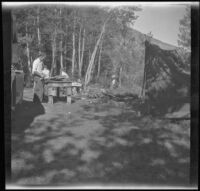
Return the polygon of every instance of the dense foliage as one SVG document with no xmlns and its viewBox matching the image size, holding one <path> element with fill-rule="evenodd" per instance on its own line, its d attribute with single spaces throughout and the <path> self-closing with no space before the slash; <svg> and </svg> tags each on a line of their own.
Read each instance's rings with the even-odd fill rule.
<svg viewBox="0 0 200 191">
<path fill-rule="evenodd" d="M 128 90 L 133 93 L 140 94 L 142 90 L 142 86 L 144 73 L 145 53 L 145 47 L 144 43 L 148 36 L 156 44 L 165 49 L 174 49 L 174 48 L 153 38 L 151 32 L 147 36 L 133 29 L 134 23 L 137 19 L 135 12 L 142 9 L 133 6 L 129 7 L 124 6 L 118 7 L 84 7 L 56 6 L 37 6 L 22 7 L 13 10 L 13 14 L 15 15 L 18 35 L 18 41 L 22 49 L 21 59 L 23 63 L 26 75 L 30 77 L 32 64 L 34 60 L 41 51 L 46 53 L 47 57 L 45 63 L 51 71 L 51 75 L 58 75 L 62 69 L 67 72 L 72 79 L 81 79 L 85 87 L 92 84 L 97 84 L 103 87 L 110 87 L 113 73 L 117 78 L 119 88 Z M 187 8 L 186 15 L 180 22 L 180 39 L 179 43 L 181 47 L 186 41 L 189 46 L 189 8 Z M 184 63 L 188 63 L 183 68 L 190 70 L 190 52 L 186 54 L 184 48 L 178 50 L 182 56 Z"/>
<path fill-rule="evenodd" d="M 191 8 L 190 6 L 186 6 L 186 12 L 184 16 L 180 21 L 179 33 L 178 35 L 179 39 L 178 42 L 179 46 L 181 46 L 185 48 L 190 51 L 191 47 Z"/>
<path fill-rule="evenodd" d="M 185 9 L 185 13 L 186 12 L 184 16 L 180 21 L 179 33 L 178 35 L 179 39 L 178 40 L 178 44 L 180 47 L 179 52 L 182 57 L 182 58 L 186 64 L 185 65 L 185 69 L 190 70 L 191 56 L 191 6 L 189 5 L 187 5 Z"/>
<path fill-rule="evenodd" d="M 117 72 L 117 68 L 123 68 L 123 73 L 129 70 L 129 66 L 132 62 L 132 50 L 128 54 L 126 51 L 130 45 L 125 42 L 127 37 L 127 32 L 134 23 L 137 18 L 134 12 L 142 9 L 135 7 L 117 7 L 113 8 L 105 7 L 80 7 L 58 6 L 41 6 L 36 6 L 22 7 L 13 10 L 13 14 L 16 16 L 16 20 L 18 35 L 18 41 L 24 52 L 23 62 L 26 73 L 31 74 L 31 66 L 34 60 L 41 51 L 46 53 L 47 57 L 45 62 L 47 66 L 51 71 L 51 75 L 55 75 L 59 74 L 61 70 L 65 70 L 70 76 L 73 79 L 81 78 L 85 85 L 91 83 L 97 82 L 105 86 L 109 85 L 112 73 Z M 121 57 L 119 62 L 118 59 L 119 55 Z"/>
</svg>

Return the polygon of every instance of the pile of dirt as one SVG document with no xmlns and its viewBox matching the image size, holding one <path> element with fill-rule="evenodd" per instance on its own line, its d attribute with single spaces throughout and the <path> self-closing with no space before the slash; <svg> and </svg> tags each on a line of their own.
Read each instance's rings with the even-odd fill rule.
<svg viewBox="0 0 200 191">
<path fill-rule="evenodd" d="M 127 91 L 125 92 L 118 88 L 119 89 L 106 89 L 96 86 L 89 86 L 84 92 L 82 95 L 82 97 L 86 97 L 84 98 L 91 101 L 91 102 L 106 103 L 110 101 L 115 102 L 122 102 L 129 105 L 137 102 L 137 103 L 141 101 L 138 96 L 138 95 L 132 93 Z"/>
<path fill-rule="evenodd" d="M 83 95 L 87 96 L 86 97 L 86 98 L 91 99 L 95 99 L 100 98 L 104 96 L 103 92 L 107 91 L 106 90 L 101 88 L 101 87 L 96 86 L 92 85 L 94 86 L 88 86 L 86 90 L 84 91 Z"/>
</svg>

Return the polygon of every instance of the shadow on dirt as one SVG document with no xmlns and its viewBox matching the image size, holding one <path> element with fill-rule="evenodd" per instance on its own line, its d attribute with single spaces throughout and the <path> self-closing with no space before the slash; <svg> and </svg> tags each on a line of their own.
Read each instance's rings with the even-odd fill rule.
<svg viewBox="0 0 200 191">
<path fill-rule="evenodd" d="M 51 185 L 98 184 L 139 184 L 164 185 L 168 186 L 173 185 L 189 185 L 189 145 L 190 141 L 189 134 L 189 125 L 187 121 L 174 124 L 169 121 L 160 120 L 145 116 L 139 117 L 130 109 L 119 109 L 118 106 L 89 104 L 80 106 L 80 110 L 72 115 L 56 114 L 48 120 L 40 119 L 25 130 L 23 136 L 14 146 L 12 160 L 12 172 L 13 182 L 23 185 Z M 31 120 L 27 123 L 29 126 Z"/>
<path fill-rule="evenodd" d="M 17 106 L 15 112 L 13 113 L 12 130 L 13 132 L 20 131 L 20 132 L 24 130 L 23 129 L 28 127 L 36 116 L 44 114 L 45 112 L 44 108 L 41 103 L 34 103 L 31 101 L 27 101 L 23 100 L 22 104 Z M 18 120 L 19 119 L 21 120 Z"/>
</svg>

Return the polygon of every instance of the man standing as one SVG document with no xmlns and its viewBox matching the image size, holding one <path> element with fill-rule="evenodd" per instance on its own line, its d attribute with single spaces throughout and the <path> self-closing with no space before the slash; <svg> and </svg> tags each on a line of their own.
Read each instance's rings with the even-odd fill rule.
<svg viewBox="0 0 200 191">
<path fill-rule="evenodd" d="M 42 72 L 43 71 L 43 67 L 44 67 L 43 61 L 46 57 L 47 56 L 43 53 L 41 53 L 38 58 L 34 60 L 33 65 L 32 72 L 34 80 L 33 94 L 34 92 L 33 101 L 35 103 L 39 103 L 37 102 L 41 103 L 43 99 L 43 94 L 44 90 L 43 79 L 45 76 Z"/>
</svg>

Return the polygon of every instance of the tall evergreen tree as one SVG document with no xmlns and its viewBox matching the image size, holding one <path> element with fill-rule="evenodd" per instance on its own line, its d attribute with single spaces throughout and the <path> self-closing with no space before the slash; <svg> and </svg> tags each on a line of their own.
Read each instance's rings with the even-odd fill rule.
<svg viewBox="0 0 200 191">
<path fill-rule="evenodd" d="M 178 35 L 179 39 L 178 40 L 178 45 L 190 51 L 191 47 L 191 7 L 189 6 L 186 7 L 186 12 L 184 16 L 180 21 L 180 27 L 179 29 L 180 33 Z"/>
</svg>

